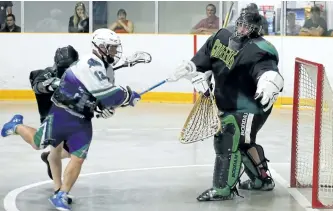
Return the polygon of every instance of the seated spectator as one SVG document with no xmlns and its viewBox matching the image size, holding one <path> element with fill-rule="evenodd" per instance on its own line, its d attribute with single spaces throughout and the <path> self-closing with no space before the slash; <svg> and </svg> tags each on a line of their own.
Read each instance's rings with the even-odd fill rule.
<svg viewBox="0 0 333 211">
<path fill-rule="evenodd" d="M 78 2 L 75 6 L 75 8 L 74 15 L 70 17 L 69 22 L 68 28 L 68 32 L 73 33 L 89 33 L 89 17 L 88 17 L 85 5 L 81 2 Z"/>
<path fill-rule="evenodd" d="M 192 28 L 191 33 L 194 34 L 211 34 L 216 32 L 221 28 L 219 24 L 219 17 L 216 16 L 216 9 L 215 5 L 211 4 L 209 4 L 206 6 L 206 10 L 207 18 L 203 19 Z"/>
<path fill-rule="evenodd" d="M 287 15 L 287 27 L 286 34 L 289 35 L 294 36 L 298 35 L 301 29 L 301 26 L 297 24 L 296 23 L 296 14 L 293 12 L 289 12 Z"/>
<path fill-rule="evenodd" d="M 304 26 L 302 27 L 300 32 L 299 35 L 306 36 L 325 36 L 327 32 L 327 22 L 321 17 L 320 16 L 320 8 L 316 6 L 315 6 L 311 8 L 311 18 L 305 21 Z"/>
<path fill-rule="evenodd" d="M 116 32 L 117 33 L 133 33 L 134 31 L 134 25 L 132 21 L 126 19 L 127 15 L 126 11 L 123 9 L 119 9 L 117 13 L 118 20 L 113 23 L 109 26 L 109 29 Z"/>
<path fill-rule="evenodd" d="M 12 1 L 0 1 L 0 29 L 3 29 L 5 27 L 7 15 L 12 14 L 12 9 L 13 5 Z"/>
<path fill-rule="evenodd" d="M 21 32 L 21 27 L 17 26 L 15 23 L 15 15 L 11 14 L 8 14 L 6 20 L 6 22 L 5 27 L 0 31 L 3 32 Z"/>
</svg>

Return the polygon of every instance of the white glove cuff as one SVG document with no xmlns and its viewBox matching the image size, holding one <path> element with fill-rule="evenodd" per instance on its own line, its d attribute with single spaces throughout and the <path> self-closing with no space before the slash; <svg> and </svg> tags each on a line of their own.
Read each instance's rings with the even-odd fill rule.
<svg viewBox="0 0 333 211">
<path fill-rule="evenodd" d="M 199 73 L 198 75 L 193 78 L 192 79 L 192 83 L 196 91 L 200 93 L 205 93 L 209 88 L 209 84 L 206 77 L 207 75 L 204 73 Z"/>
</svg>

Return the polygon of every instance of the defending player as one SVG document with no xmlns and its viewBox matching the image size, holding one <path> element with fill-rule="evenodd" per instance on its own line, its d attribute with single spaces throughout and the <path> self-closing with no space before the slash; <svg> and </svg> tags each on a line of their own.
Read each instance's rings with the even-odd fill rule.
<svg viewBox="0 0 333 211">
<path fill-rule="evenodd" d="M 55 53 L 54 58 L 54 65 L 45 69 L 31 71 L 29 78 L 32 89 L 34 91 L 37 102 L 40 118 L 41 124 L 47 116 L 52 104 L 51 98 L 54 91 L 59 85 L 60 79 L 65 71 L 70 65 L 78 60 L 79 56 L 77 51 L 70 45 L 69 46 L 58 48 Z M 54 153 L 50 153 L 50 151 L 41 153 L 41 157 L 42 161 L 46 163 L 48 176 L 53 179 L 51 168 L 52 165 L 55 168 L 60 168 L 61 172 L 61 165 L 57 165 L 59 160 L 70 157 L 68 147 L 65 140 L 62 149 L 61 155 Z M 61 175 L 56 175 L 58 176 L 54 180 L 55 193 L 58 192 L 61 185 Z M 67 202 L 72 203 L 72 199 L 70 195 Z"/>
<path fill-rule="evenodd" d="M 235 29 L 232 33 L 225 29 L 221 29 L 215 34 L 210 37 L 188 64 L 187 68 L 194 66 L 198 72 L 197 76 L 192 79 L 192 83 L 198 92 L 209 94 L 210 81 L 205 73 L 211 70 L 215 80 L 215 88 L 214 93 L 218 109 L 221 111 L 220 118 L 222 126 L 222 131 L 214 136 L 214 149 L 216 154 L 213 178 L 213 187 L 203 192 L 196 200 L 200 201 L 223 200 L 233 199 L 237 192 L 236 185 L 239 180 L 242 161 L 250 180 L 240 183 L 239 188 L 250 190 L 272 190 L 275 186 L 274 181 L 268 173 L 267 161 L 262 146 L 256 143 L 256 135 L 266 121 L 272 110 L 273 105 L 283 88 L 284 80 L 278 70 L 278 53 L 273 45 L 260 36 L 261 28 L 259 12 L 246 7 L 237 19 Z"/>
<path fill-rule="evenodd" d="M 46 69 L 38 70 L 31 71 L 29 77 L 30 83 L 35 95 L 37 101 L 38 109 L 40 116 L 40 121 L 43 122 L 47 115 L 52 105 L 51 97 L 52 97 L 54 90 L 59 86 L 60 79 L 67 68 L 73 63 L 78 60 L 79 56 L 77 51 L 73 47 L 69 45 L 69 46 L 58 48 L 55 53 L 54 58 L 54 67 L 47 67 Z M 50 178 L 53 179 L 49 163 L 58 159 L 51 155 L 50 156 L 50 152 L 42 152 L 41 158 L 47 165 L 47 171 Z M 67 158 L 69 157 L 67 144 L 64 142 L 61 158 Z"/>
<path fill-rule="evenodd" d="M 87 155 L 92 138 L 92 124 L 91 120 L 94 115 L 94 111 L 97 105 L 101 110 L 108 109 L 114 109 L 120 106 L 134 106 L 141 99 L 139 94 L 133 91 L 128 87 L 124 88 L 109 82 L 106 71 L 110 64 L 114 64 L 119 60 L 121 53 L 121 41 L 117 34 L 108 29 L 98 29 L 93 33 L 92 42 L 92 53 L 83 57 L 75 64 L 70 67 L 64 74 L 58 87 L 52 97 L 53 104 L 49 113 L 38 130 L 22 124 L 22 116 L 15 115 L 12 120 L 4 125 L 1 135 L 6 136 L 16 134 L 20 135 L 25 141 L 36 149 L 42 149 L 49 145 L 52 145 L 51 150 L 61 154 L 60 144 L 63 140 L 67 140 L 67 144 L 71 155 L 71 159 L 65 170 L 63 182 L 59 192 L 50 198 L 51 203 L 59 210 L 70 210 L 67 200 L 67 194 L 73 186 L 81 170 L 82 165 Z"/>
</svg>

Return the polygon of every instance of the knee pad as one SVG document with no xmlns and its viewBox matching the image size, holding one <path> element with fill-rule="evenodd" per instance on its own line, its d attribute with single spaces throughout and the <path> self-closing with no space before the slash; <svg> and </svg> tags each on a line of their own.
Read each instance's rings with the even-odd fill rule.
<svg viewBox="0 0 333 211">
<path fill-rule="evenodd" d="M 262 165 L 262 168 L 266 171 L 268 171 L 268 167 L 267 162 L 269 162 L 269 161 L 265 156 L 264 151 L 261 145 L 256 144 L 252 144 L 246 149 L 243 148 L 241 155 L 242 153 L 242 161 L 244 165 L 244 170 L 251 180 L 253 180 L 256 178 L 261 179 L 261 172 L 259 168 L 260 165 Z M 255 153 L 256 152 L 258 153 L 259 161 L 259 162 L 256 161 L 251 154 Z"/>
<path fill-rule="evenodd" d="M 214 172 L 213 185 L 216 188 L 223 189 L 227 187 L 231 189 L 235 186 L 239 179 L 241 169 L 242 157 L 239 148 L 239 144 L 240 132 L 238 127 L 236 123 L 235 124 L 231 122 L 223 126 L 223 128 L 221 132 L 215 135 L 214 140 L 214 147 L 216 155 Z M 231 118 L 235 118 L 232 115 Z"/>
</svg>

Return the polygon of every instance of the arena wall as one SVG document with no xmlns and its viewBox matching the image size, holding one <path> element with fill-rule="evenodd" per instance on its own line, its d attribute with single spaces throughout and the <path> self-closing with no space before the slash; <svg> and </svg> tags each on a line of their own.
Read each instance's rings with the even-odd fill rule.
<svg viewBox="0 0 333 211">
<path fill-rule="evenodd" d="M 44 68 L 53 64 L 53 56 L 56 48 L 69 44 L 73 45 L 81 54 L 90 53 L 90 34 L 26 34 L 0 34 L 0 38 L 2 45 L 0 52 L 1 63 L 0 92 L 0 100 L 35 100 L 29 84 L 29 71 Z M 152 54 L 153 59 L 150 64 L 139 64 L 132 68 L 126 68 L 117 70 L 116 75 L 116 80 L 119 85 L 129 85 L 136 90 L 142 90 L 167 77 L 182 60 L 190 59 L 193 55 L 195 50 L 200 48 L 208 37 L 203 35 L 196 36 L 192 35 L 165 35 L 137 34 L 129 35 L 120 35 L 123 42 L 123 47 L 124 55 L 129 55 L 137 51 L 146 51 Z M 281 72 L 285 79 L 285 88 L 275 106 L 292 105 L 293 85 L 294 63 L 295 58 L 298 57 L 324 64 L 329 80 L 333 81 L 333 66 L 332 57 L 330 53 L 333 46 L 333 39 L 329 38 L 269 36 L 265 38 L 275 45 L 279 53 L 280 60 L 279 67 Z M 173 83 L 166 84 L 143 96 L 143 100 L 147 102 L 192 103 L 194 95 L 192 85 L 186 79 Z"/>
</svg>

